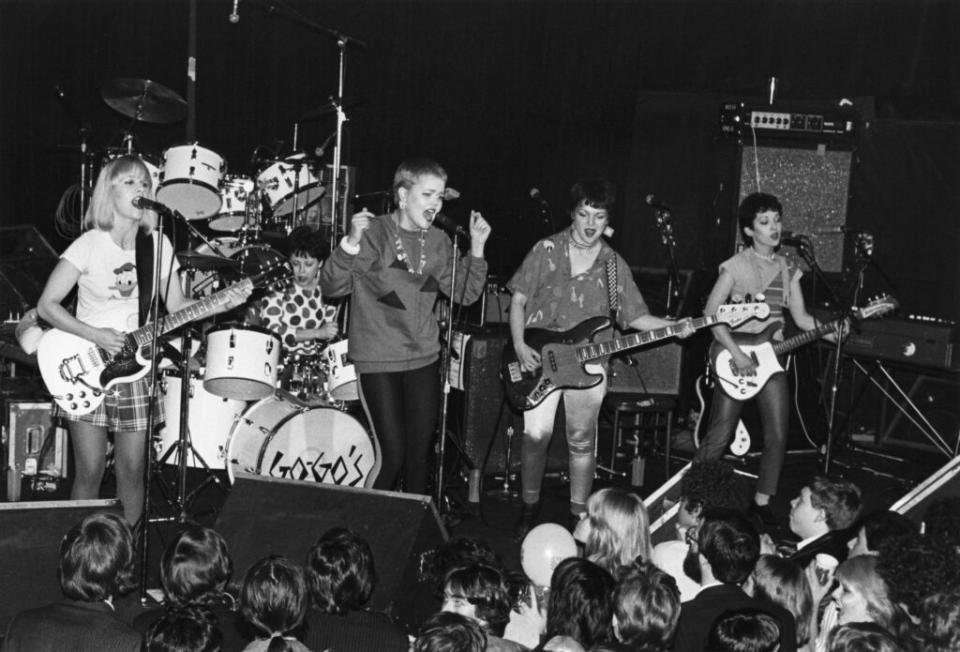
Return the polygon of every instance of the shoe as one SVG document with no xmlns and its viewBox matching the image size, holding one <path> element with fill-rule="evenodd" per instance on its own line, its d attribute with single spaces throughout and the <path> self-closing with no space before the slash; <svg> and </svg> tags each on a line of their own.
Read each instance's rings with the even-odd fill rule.
<svg viewBox="0 0 960 652">
<path fill-rule="evenodd" d="M 760 505 L 752 502 L 747 511 L 749 516 L 759 525 L 761 532 L 771 532 L 780 529 L 780 523 L 769 505 Z"/>
<path fill-rule="evenodd" d="M 528 532 L 536 526 L 539 518 L 541 508 L 541 504 L 539 501 L 533 504 L 523 503 L 520 515 L 514 529 L 514 540 L 518 542 L 522 542 Z"/>
</svg>

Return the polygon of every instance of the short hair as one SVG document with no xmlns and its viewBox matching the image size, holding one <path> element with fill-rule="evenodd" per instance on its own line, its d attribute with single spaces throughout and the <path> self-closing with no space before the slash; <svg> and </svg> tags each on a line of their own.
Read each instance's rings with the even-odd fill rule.
<svg viewBox="0 0 960 652">
<path fill-rule="evenodd" d="M 614 574 L 634 561 L 638 556 L 648 560 L 652 552 L 648 512 L 641 498 L 634 493 L 617 488 L 607 487 L 594 492 L 589 498 L 586 505 L 587 517 L 590 521 L 590 529 L 585 546 L 585 557 Z"/>
<path fill-rule="evenodd" d="M 804 570 L 799 564 L 783 557 L 767 554 L 759 557 L 751 574 L 753 581 L 753 595 L 767 600 L 784 608 L 793 615 L 796 623 L 797 647 L 803 647 L 811 638 L 811 620 L 814 608 L 812 591 Z"/>
<path fill-rule="evenodd" d="M 698 551 L 710 564 L 714 577 L 721 582 L 740 584 L 749 576 L 759 556 L 759 535 L 753 524 L 742 514 L 733 510 L 713 509 L 704 512 L 703 522 L 698 529 L 697 537 Z"/>
<path fill-rule="evenodd" d="M 861 519 L 860 524 L 864 531 L 869 549 L 873 552 L 877 551 L 888 542 L 896 538 L 915 535 L 917 531 L 917 525 L 908 518 L 894 511 L 884 510 L 865 515 Z"/>
<path fill-rule="evenodd" d="M 642 560 L 623 570 L 619 577 L 614 597 L 614 614 L 617 620 L 617 631 L 622 642 L 628 645 L 639 647 L 648 646 L 665 649 L 669 648 L 675 632 L 680 613 L 681 600 L 678 587 L 674 578 L 658 568 L 650 561 Z"/>
<path fill-rule="evenodd" d="M 724 613 L 714 621 L 709 635 L 707 649 L 713 652 L 775 652 L 778 648 L 780 640 L 780 627 L 775 618 L 768 614 L 756 609 L 743 609 Z"/>
<path fill-rule="evenodd" d="M 436 585 L 439 590 L 443 589 L 447 573 L 455 568 L 465 567 L 475 563 L 481 563 L 500 568 L 502 566 L 496 554 L 487 542 L 475 538 L 464 536 L 457 536 L 439 545 L 426 556 L 425 575 Z"/>
<path fill-rule="evenodd" d="M 152 179 L 149 169 L 138 155 L 128 154 L 116 158 L 105 164 L 97 177 L 84 218 L 84 228 L 89 229 L 96 227 L 101 230 L 109 230 L 113 227 L 114 211 L 112 203 L 111 192 L 118 178 L 122 175 L 137 172 L 144 175 L 152 191 Z M 151 210 L 145 210 L 139 227 L 146 233 L 152 232 L 156 225 L 157 221 L 156 213 Z"/>
<path fill-rule="evenodd" d="M 59 579 L 63 594 L 74 601 L 97 602 L 130 592 L 135 587 L 133 536 L 127 521 L 118 515 L 107 513 L 98 513 L 87 516 L 69 530 L 60 544 Z"/>
<path fill-rule="evenodd" d="M 163 553 L 160 564 L 161 581 L 167 601 L 176 604 L 183 604 L 214 599 L 224 590 L 233 573 L 233 562 L 228 550 L 227 543 L 219 533 L 212 529 L 200 526 L 189 526 L 180 532 Z"/>
<path fill-rule="evenodd" d="M 568 209 L 571 213 L 582 205 L 599 210 L 606 210 L 609 214 L 616 201 L 616 187 L 612 182 L 604 178 L 579 179 L 571 186 L 568 203 Z"/>
<path fill-rule="evenodd" d="M 932 501 L 924 513 L 924 533 L 926 537 L 937 545 L 942 545 L 955 549 L 960 547 L 960 496 L 945 496 Z"/>
<path fill-rule="evenodd" d="M 830 478 L 819 476 L 813 479 L 807 486 L 810 492 L 811 505 L 815 508 L 824 510 L 827 525 L 830 530 L 844 530 L 853 525 L 858 518 L 862 507 L 861 498 L 861 492 L 858 486 L 851 481 L 841 478 Z"/>
<path fill-rule="evenodd" d="M 440 612 L 430 617 L 422 624 L 417 638 L 412 647 L 414 652 L 484 652 L 487 645 L 487 637 L 477 622 L 460 614 L 449 612 Z"/>
<path fill-rule="evenodd" d="M 926 652 L 954 652 L 960 649 L 960 585 L 929 596 L 923 601 L 919 615 L 919 629 L 925 645 Z"/>
<path fill-rule="evenodd" d="M 892 539 L 884 543 L 879 549 L 875 566 L 876 573 L 888 589 L 890 600 L 895 603 L 900 603 L 912 614 L 916 615 L 924 598 L 946 587 L 960 585 L 960 557 L 955 550 L 934 543 L 925 536 L 915 535 Z"/>
<path fill-rule="evenodd" d="M 511 602 L 504 576 L 500 569 L 484 564 L 475 564 L 466 567 L 451 570 L 447 575 L 444 590 L 465 599 L 476 608 L 476 618 L 487 633 L 497 636 L 502 636 L 510 617 Z"/>
<path fill-rule="evenodd" d="M 307 225 L 295 227 L 286 238 L 286 245 L 288 256 L 307 256 L 322 262 L 329 253 L 329 244 L 323 233 Z"/>
<path fill-rule="evenodd" d="M 716 508 L 741 509 L 745 506 L 745 494 L 732 465 L 720 460 L 710 461 L 694 462 L 683 475 L 680 482 L 680 495 L 687 505 L 688 510 L 698 509 L 703 510 Z"/>
<path fill-rule="evenodd" d="M 303 570 L 291 561 L 281 556 L 272 555 L 254 563 L 246 573 L 240 597 L 240 610 L 245 619 L 261 637 L 273 634 L 286 634 L 298 628 L 304 620 L 309 600 Z"/>
<path fill-rule="evenodd" d="M 868 622 L 858 622 L 839 625 L 830 632 L 827 639 L 827 652 L 904 652 L 904 648 L 888 631 L 876 623 Z"/>
<path fill-rule="evenodd" d="M 158 620 L 152 623 L 145 635 L 144 648 L 145 652 L 215 652 L 221 649 L 223 641 L 223 635 L 216 617 L 208 608 L 200 605 L 179 605 L 164 611 Z"/>
<path fill-rule="evenodd" d="M 547 639 L 557 635 L 569 635 L 586 648 L 596 643 L 612 639 L 613 595 L 616 583 L 610 573 L 593 562 L 580 558 L 568 558 L 556 566 L 551 578 L 546 627 Z"/>
<path fill-rule="evenodd" d="M 752 245 L 752 237 L 745 232 L 747 228 L 753 228 L 753 222 L 758 214 L 769 211 L 774 211 L 782 215 L 783 211 L 782 205 L 775 195 L 760 192 L 756 192 L 748 195 L 742 200 L 738 208 L 738 225 L 743 242 L 747 245 Z"/>
<path fill-rule="evenodd" d="M 409 189 L 423 176 L 434 176 L 446 181 L 448 177 L 444 168 L 438 163 L 428 158 L 420 157 L 413 157 L 405 160 L 399 165 L 394 174 L 393 187 L 394 201 L 399 202 L 399 188 Z"/>
<path fill-rule="evenodd" d="M 368 601 L 376 585 L 377 578 L 372 551 L 367 541 L 349 529 L 338 527 L 327 531 L 314 543 L 307 555 L 305 567 L 310 592 L 314 606 L 324 613 L 342 615 L 350 611 L 360 610 Z"/>
</svg>

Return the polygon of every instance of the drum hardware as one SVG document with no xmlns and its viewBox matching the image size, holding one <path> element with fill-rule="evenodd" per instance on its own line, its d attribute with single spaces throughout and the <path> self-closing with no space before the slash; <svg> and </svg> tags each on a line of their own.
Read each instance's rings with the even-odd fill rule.
<svg viewBox="0 0 960 652">
<path fill-rule="evenodd" d="M 271 213 L 270 217 L 264 220 L 264 231 L 282 232 L 284 236 L 302 223 L 301 214 L 319 202 L 327 191 L 312 170 L 313 161 L 301 153 L 274 162 L 258 174 L 257 185 L 267 200 Z"/>
</svg>

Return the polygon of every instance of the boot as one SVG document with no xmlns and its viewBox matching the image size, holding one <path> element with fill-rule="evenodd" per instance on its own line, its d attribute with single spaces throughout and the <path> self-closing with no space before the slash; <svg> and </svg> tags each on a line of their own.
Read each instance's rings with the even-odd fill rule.
<svg viewBox="0 0 960 652">
<path fill-rule="evenodd" d="M 522 542 L 528 532 L 536 526 L 538 521 L 542 502 L 538 501 L 532 504 L 522 503 L 522 507 L 520 515 L 514 529 L 514 540 L 518 542 Z"/>
</svg>

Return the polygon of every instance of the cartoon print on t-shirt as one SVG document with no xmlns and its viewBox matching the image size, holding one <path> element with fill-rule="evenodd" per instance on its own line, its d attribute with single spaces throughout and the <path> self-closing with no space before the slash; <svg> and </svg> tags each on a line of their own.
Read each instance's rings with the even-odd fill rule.
<svg viewBox="0 0 960 652">
<path fill-rule="evenodd" d="M 126 262 L 120 267 L 113 270 L 116 276 L 115 285 L 110 287 L 110 289 L 119 291 L 120 295 L 124 298 L 129 298 L 133 293 L 137 285 L 136 267 L 134 263 Z"/>
</svg>

